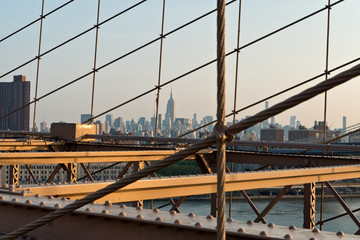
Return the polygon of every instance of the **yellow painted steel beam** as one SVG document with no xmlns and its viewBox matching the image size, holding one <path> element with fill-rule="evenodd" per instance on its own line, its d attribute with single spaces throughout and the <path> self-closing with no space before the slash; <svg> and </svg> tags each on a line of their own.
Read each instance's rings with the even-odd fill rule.
<svg viewBox="0 0 360 240">
<path fill-rule="evenodd" d="M 59 142 L 54 142 L 34 141 L 0 141 L 0 151 L 23 151 L 36 150 L 40 150 L 44 151 L 49 149 L 47 148 L 50 146 L 56 146 L 63 145 L 63 143 Z"/>
<path fill-rule="evenodd" d="M 173 150 L 165 150 L 159 151 L 155 150 L 153 151 L 104 151 L 94 152 L 96 151 L 88 152 L 34 152 L 12 153 L 0 153 L 0 165 L 31 164 L 49 164 L 72 163 L 85 163 L 118 162 L 141 161 L 156 161 L 164 158 L 177 152 Z M 199 154 L 208 153 L 212 152 L 212 150 L 204 150 L 199 152 Z M 194 159 L 194 156 L 191 156 L 186 159 Z"/>
<path fill-rule="evenodd" d="M 358 178 L 360 173 L 360 165 L 353 165 L 349 166 L 316 168 L 308 168 L 289 170 L 250 172 L 226 175 L 226 183 L 225 187 L 226 191 L 234 191 L 264 188 L 268 188 L 289 185 L 303 184 L 313 182 L 319 182 L 346 179 Z M 123 188 L 99 200 L 98 202 L 103 202 L 107 200 L 114 202 L 122 202 L 163 198 L 216 193 L 217 176 L 212 174 L 208 175 L 188 176 L 150 179 L 138 181 Z M 30 191 L 30 195 L 38 194 L 43 195 L 48 195 L 65 196 L 74 199 L 79 198 L 104 187 L 112 182 L 103 182 L 101 183 L 84 183 L 61 185 L 39 186 L 21 186 L 18 190 L 25 190 Z"/>
</svg>

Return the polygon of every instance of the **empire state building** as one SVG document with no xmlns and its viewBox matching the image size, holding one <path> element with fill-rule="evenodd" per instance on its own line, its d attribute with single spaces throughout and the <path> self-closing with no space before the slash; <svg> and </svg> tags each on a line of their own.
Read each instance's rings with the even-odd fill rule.
<svg viewBox="0 0 360 240">
<path fill-rule="evenodd" d="M 171 128 L 171 127 L 174 123 L 175 119 L 175 102 L 172 96 L 172 92 L 171 90 L 170 97 L 170 98 L 167 103 L 167 106 L 165 118 L 166 127 Z"/>
</svg>

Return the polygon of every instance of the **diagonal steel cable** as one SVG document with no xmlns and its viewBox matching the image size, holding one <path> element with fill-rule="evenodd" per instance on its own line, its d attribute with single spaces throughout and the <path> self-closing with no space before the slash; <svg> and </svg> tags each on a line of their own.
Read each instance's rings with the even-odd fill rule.
<svg viewBox="0 0 360 240">
<path fill-rule="evenodd" d="M 64 7 L 74 1 L 75 0 L 71 0 L 56 8 L 44 15 L 42 15 L 37 19 L 24 26 L 10 34 L 5 37 L 4 36 L 1 40 L 0 38 L 0 43 L 5 40 L 18 33 L 30 26 L 34 24 L 42 19 L 47 17 L 48 16 Z"/>
<path fill-rule="evenodd" d="M 4 115 L 0 116 L 0 119 L 4 118 L 32 104 L 37 101 L 39 101 L 44 98 L 69 86 L 90 75 L 94 72 L 98 71 L 126 57 L 156 42 L 162 38 L 161 36 L 119 57 L 87 73 L 86 73 L 79 77 L 53 90 L 30 102 Z M 198 17 L 180 26 L 165 34 L 163 37 L 165 37 L 178 31 L 186 27 L 217 11 L 215 9 L 211 11 Z M 99 26 L 126 12 L 138 5 L 148 0 L 144 0 L 127 9 L 102 22 L 97 26 Z M 87 30 L 46 52 L 43 55 L 73 40 L 79 36 L 88 32 L 96 27 L 96 26 Z M 22 67 L 38 58 L 37 57 L 23 64 L 17 68 L 12 70 L 4 75 L 0 76 L 0 78 L 21 67 Z M 99 115 L 91 118 L 86 121 L 87 122 L 91 121 L 99 116 Z M 228 5 L 233 3 L 237 0 L 232 0 L 225 5 Z M 153 91 L 158 88 L 155 88 L 145 94 L 147 94 Z M 188 73 L 176 79 L 177 80 L 190 73 Z M 167 85 L 168 83 L 164 84 Z"/>
<path fill-rule="evenodd" d="M 24 63 L 13 69 L 0 76 L 0 79 L 17 70 L 29 64 L 37 59 L 42 57 L 65 45 L 83 35 L 97 28 L 115 18 L 125 13 L 134 8 L 147 1 L 148 0 L 143 0 L 139 2 L 122 11 L 107 19 L 103 21 L 99 24 L 92 27 L 69 39 L 56 46 L 37 56 L 36 56 L 33 58 Z"/>
<path fill-rule="evenodd" d="M 216 137 L 213 135 L 208 138 L 194 144 L 189 147 L 174 154 L 144 169 L 139 171 L 128 177 L 120 180 L 112 184 L 70 204 L 62 208 L 48 214 L 1 237 L 0 239 L 7 240 L 13 239 L 29 232 L 60 217 L 86 205 L 113 192 L 145 177 L 185 158 L 195 153 L 216 143 Z M 331 78 L 301 92 L 267 109 L 260 112 L 253 116 L 241 121 L 238 123 L 231 126 L 227 129 L 228 134 L 236 134 L 252 126 L 302 103 L 318 95 L 352 79 L 360 75 L 360 64 Z"/>
</svg>

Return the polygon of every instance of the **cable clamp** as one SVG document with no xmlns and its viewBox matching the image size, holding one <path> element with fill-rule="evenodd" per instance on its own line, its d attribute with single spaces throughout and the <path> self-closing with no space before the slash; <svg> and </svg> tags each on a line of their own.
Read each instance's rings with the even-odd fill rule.
<svg viewBox="0 0 360 240">
<path fill-rule="evenodd" d="M 213 131 L 218 142 L 219 141 L 231 143 L 232 143 L 234 139 L 234 135 L 227 129 L 229 128 L 224 125 L 219 125 L 218 122 L 215 126 Z"/>
<path fill-rule="evenodd" d="M 93 72 L 98 72 L 98 69 L 94 68 L 92 68 Z"/>
<path fill-rule="evenodd" d="M 324 70 L 324 72 L 326 75 L 330 75 L 331 72 L 327 70 Z"/>
<path fill-rule="evenodd" d="M 45 15 L 40 15 L 40 19 L 45 19 L 46 18 Z"/>
<path fill-rule="evenodd" d="M 233 110 L 232 109 L 232 113 L 236 115 L 237 114 L 240 112 Z"/>
<path fill-rule="evenodd" d="M 167 38 L 164 36 L 166 35 L 161 34 L 158 35 L 163 39 Z"/>
<path fill-rule="evenodd" d="M 161 90 L 161 87 L 156 85 L 154 85 L 155 88 L 159 90 Z"/>
<path fill-rule="evenodd" d="M 36 59 L 40 60 L 42 58 L 39 56 L 35 56 L 35 60 Z"/>
<path fill-rule="evenodd" d="M 330 7 L 329 5 L 325 5 L 325 8 L 327 8 L 331 10 L 332 9 L 330 4 Z"/>
<path fill-rule="evenodd" d="M 99 26 L 101 25 L 97 24 L 93 26 L 98 29 L 101 27 Z"/>
<path fill-rule="evenodd" d="M 240 49 L 239 48 L 235 48 L 234 51 L 240 53 Z"/>
</svg>

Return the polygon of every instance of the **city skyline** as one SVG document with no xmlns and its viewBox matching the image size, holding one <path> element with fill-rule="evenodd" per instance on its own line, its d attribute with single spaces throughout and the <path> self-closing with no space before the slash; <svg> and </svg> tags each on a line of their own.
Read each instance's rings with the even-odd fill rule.
<svg viewBox="0 0 360 240">
<path fill-rule="evenodd" d="M 327 12 L 324 11 L 318 15 L 267 39 L 241 51 L 239 68 L 238 109 L 314 76 L 323 73 L 325 64 L 325 49 Z M 158 72 L 159 43 L 157 43 L 97 73 L 94 110 L 96 115 L 153 87 L 156 83 Z M 115 21 L 102 26 L 99 31 L 99 66 L 157 37 L 160 30 L 161 1 L 148 1 Z M 167 37 L 164 41 L 162 82 L 172 79 L 213 59 L 216 53 L 215 23 L 217 17 L 213 14 L 173 35 Z M 244 1 L 240 45 L 244 45 L 274 30 L 315 11 L 324 7 L 327 1 L 276 1 L 271 3 L 259 0 L 255 1 Z M 39 92 L 40 96 L 88 72 L 92 67 L 94 40 L 94 34 L 89 34 L 43 58 L 40 63 Z M 195 113 L 199 116 L 215 116 L 216 108 L 215 63 L 179 81 L 161 88 L 159 112 L 165 117 L 166 102 L 172 87 L 177 106 L 177 116 L 190 117 Z M 329 65 L 330 69 L 358 57 L 360 36 L 352 27 L 353 22 L 360 22 L 360 17 L 355 10 L 360 8 L 360 2 L 348 0 L 334 6 L 331 11 L 330 52 Z M 72 86 L 38 102 L 37 123 L 45 121 L 50 123 L 60 121 L 77 122 L 80 114 L 90 112 L 91 86 L 91 78 L 88 77 Z M 96 1 L 78 1 L 60 10 L 62 14 L 53 14 L 44 20 L 42 53 L 91 26 L 90 22 L 96 22 Z M 352 81 L 329 92 L 327 120 L 331 128 L 342 128 L 342 116 L 347 116 L 348 126 L 357 123 L 360 116 L 353 109 L 353 103 L 357 103 L 359 83 Z M 33 57 L 37 48 L 39 24 L 35 25 L 0 44 L 1 56 L 13 56 L 0 59 L 1 74 Z M 3 30 L 1 37 L 36 18 L 41 9 L 40 2 L 35 4 L 24 1 L 3 2 L 0 11 L 0 24 Z M 167 3 L 165 19 L 165 33 L 215 8 L 215 2 L 202 1 L 172 1 Z M 275 117 L 276 122 L 287 125 L 291 116 L 296 115 L 305 126 L 311 126 L 315 120 L 322 121 L 324 99 L 323 95 Z M 120 116 L 127 119 L 137 119 L 142 116 L 149 118 L 154 114 L 156 96 L 155 92 L 112 112 L 113 116 Z M 238 1 L 227 6 L 227 52 L 235 47 Z M 232 112 L 235 56 L 227 57 L 227 87 L 226 113 Z M 132 5 L 133 1 L 104 1 L 99 20 L 103 20 Z M 16 71 L 14 75 L 25 74 L 34 87 L 36 64 L 31 64 Z M 264 104 L 259 105 L 239 114 L 236 118 L 240 119 L 264 109 Z M 270 106 L 304 89 L 304 87 L 268 101 Z M 66 1 L 46 2 L 44 12 L 48 12 Z M 15 16 L 9 10 L 20 4 L 24 5 Z M 1 78 L 2 82 L 10 81 L 12 74 Z M 309 87 L 323 80 L 323 78 L 305 86 Z M 31 100 L 34 96 L 34 89 L 31 89 Z M 104 116 L 96 120 L 105 120 Z"/>
</svg>

